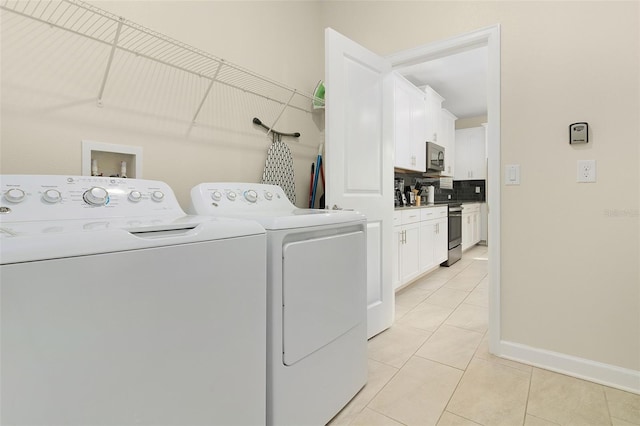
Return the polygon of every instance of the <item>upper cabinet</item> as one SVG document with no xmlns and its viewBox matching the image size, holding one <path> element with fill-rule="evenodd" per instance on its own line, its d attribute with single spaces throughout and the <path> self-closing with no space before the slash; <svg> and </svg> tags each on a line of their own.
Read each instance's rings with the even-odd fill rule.
<svg viewBox="0 0 640 426">
<path fill-rule="evenodd" d="M 424 172 L 426 168 L 427 115 L 427 95 L 399 74 L 394 73 L 393 77 L 394 85 L 394 128 L 395 150 L 395 167 L 415 171 Z"/>
<path fill-rule="evenodd" d="M 426 95 L 427 110 L 426 123 L 427 128 L 426 131 L 426 141 L 442 145 L 441 138 L 441 116 L 443 97 L 438 94 L 434 89 L 429 86 L 425 86 L 424 91 Z"/>
<path fill-rule="evenodd" d="M 463 129 L 459 129 L 455 131 L 455 167 L 454 180 L 477 180 L 486 179 L 486 166 L 487 162 L 486 149 L 486 128 L 484 127 L 478 127 Z"/>
<path fill-rule="evenodd" d="M 438 144 L 439 144 L 445 148 L 444 165 L 444 171 L 441 172 L 441 176 L 454 177 L 455 167 L 455 154 L 456 150 L 455 141 L 455 124 L 457 117 L 447 110 L 442 108 L 440 118 L 440 135 Z"/>
</svg>

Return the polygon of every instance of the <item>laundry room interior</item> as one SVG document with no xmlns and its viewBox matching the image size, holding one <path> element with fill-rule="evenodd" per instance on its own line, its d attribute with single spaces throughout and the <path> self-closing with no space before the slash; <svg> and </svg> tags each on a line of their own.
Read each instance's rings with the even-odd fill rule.
<svg viewBox="0 0 640 426">
<path fill-rule="evenodd" d="M 2 424 L 342 424 L 428 425 L 640 424 L 640 3 L 636 1 L 225 1 L 225 0 L 11 0 L 0 1 L 0 290 L 2 290 Z M 193 366 L 183 380 L 176 374 L 166 382 L 188 388 L 190 379 L 197 386 L 172 402 L 172 395 L 132 386 L 131 402 L 124 397 L 92 404 L 118 387 L 106 375 L 96 376 L 95 400 L 80 379 L 66 383 L 55 375 L 37 376 L 87 339 L 81 327 L 71 327 L 66 344 L 52 344 L 53 337 L 27 342 L 29 323 L 35 330 L 51 333 L 43 316 L 22 317 L 39 286 L 22 288 L 23 276 L 38 277 L 36 265 L 139 251 L 178 250 L 205 242 L 224 260 L 230 252 L 221 249 L 222 239 L 240 243 L 227 272 L 221 259 L 215 263 L 226 285 L 254 266 L 241 264 L 242 252 L 248 251 L 267 292 L 247 305 L 266 304 L 258 319 L 261 358 L 237 357 L 259 376 L 260 393 L 247 384 L 249 374 L 214 372 L 228 386 L 228 408 L 206 408 L 207 386 Z M 114 366 L 136 384 L 134 358 L 123 348 L 126 340 L 105 333 L 104 345 L 119 345 Z M 413 112 L 402 122 L 398 86 L 418 94 L 418 130 Z M 48 403 L 44 392 L 36 409 L 28 406 L 27 390 L 60 386 L 70 392 Z M 429 89 L 438 92 L 438 139 L 427 131 Z M 191 362 L 200 344 L 189 337 L 172 367 Z M 234 313 L 221 307 L 225 329 L 214 328 L 224 342 L 235 327 Z M 447 65 L 442 71 L 428 65 L 479 52 L 473 64 Z M 130 331 L 151 334 L 153 347 L 166 349 L 151 322 Z M 195 312 L 174 325 L 206 332 Z M 127 308 L 114 301 L 113 313 L 134 321 L 135 301 Z M 111 270 L 95 283 L 136 281 Z M 61 411 L 74 395 L 86 406 L 73 415 Z M 51 312 L 64 315 L 67 305 L 51 293 Z M 93 318 L 87 293 L 74 299 L 88 307 L 77 314 Z M 466 157 L 470 129 L 479 141 L 469 161 Z M 82 366 L 62 363 L 76 379 L 82 376 Z M 54 266 L 51 271 L 75 280 L 68 267 Z M 174 264 L 186 281 L 192 275 L 179 261 Z M 229 300 L 238 313 L 245 309 L 237 296 Z M 483 100 L 481 109 L 465 109 L 478 96 Z M 240 320 L 245 339 L 256 331 Z M 140 375 L 148 381 L 160 359 Z M 131 293 L 144 306 L 141 286 Z M 65 329 L 56 330 L 56 341 L 65 342 Z M 170 286 L 160 272 L 148 276 Z M 152 346 L 135 348 L 152 358 Z M 430 166 L 431 151 L 444 155 Z M 110 362 L 91 349 L 96 362 Z M 233 363 L 232 352 L 218 358 Z M 460 241 L 452 246 L 454 225 Z"/>
</svg>

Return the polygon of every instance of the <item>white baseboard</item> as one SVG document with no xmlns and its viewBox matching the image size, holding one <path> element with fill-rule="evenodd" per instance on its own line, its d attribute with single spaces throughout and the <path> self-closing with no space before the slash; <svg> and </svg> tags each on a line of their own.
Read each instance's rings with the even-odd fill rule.
<svg viewBox="0 0 640 426">
<path fill-rule="evenodd" d="M 531 347 L 517 343 L 506 341 L 500 341 L 498 356 L 574 377 L 590 381 L 637 394 L 640 394 L 640 371 L 633 370 L 565 354 Z"/>
</svg>

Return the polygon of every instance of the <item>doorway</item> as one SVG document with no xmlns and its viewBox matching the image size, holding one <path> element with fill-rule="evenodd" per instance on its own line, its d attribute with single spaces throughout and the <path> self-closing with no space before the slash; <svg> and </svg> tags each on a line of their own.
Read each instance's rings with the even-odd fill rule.
<svg viewBox="0 0 640 426">
<path fill-rule="evenodd" d="M 403 69 L 480 48 L 486 48 L 487 70 L 487 90 L 486 97 L 488 130 L 487 135 L 487 184 L 488 234 L 487 241 L 491 240 L 488 250 L 489 265 L 489 348 L 491 353 L 499 355 L 501 335 L 500 322 L 500 181 L 500 55 L 500 25 L 489 27 L 390 55 L 385 58 L 390 61 L 393 68 L 401 73 Z"/>
</svg>

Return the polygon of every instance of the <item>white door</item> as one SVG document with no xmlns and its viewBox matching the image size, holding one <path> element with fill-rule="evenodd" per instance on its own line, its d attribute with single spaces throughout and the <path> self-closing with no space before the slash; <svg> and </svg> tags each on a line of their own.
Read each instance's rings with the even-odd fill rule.
<svg viewBox="0 0 640 426">
<path fill-rule="evenodd" d="M 403 237 L 403 232 L 401 226 L 393 226 L 392 253 L 392 286 L 394 291 L 400 286 L 401 282 L 400 259 L 400 254 L 402 245 Z"/>
<path fill-rule="evenodd" d="M 390 109 L 393 104 L 391 96 L 390 64 L 382 58 L 331 29 L 325 30 L 326 136 L 325 144 L 326 202 L 329 208 L 355 209 L 367 216 L 367 291 L 368 309 L 367 336 L 371 337 L 391 326 L 394 314 L 394 292 L 392 286 L 392 265 L 393 177 L 394 149 Z"/>
</svg>

